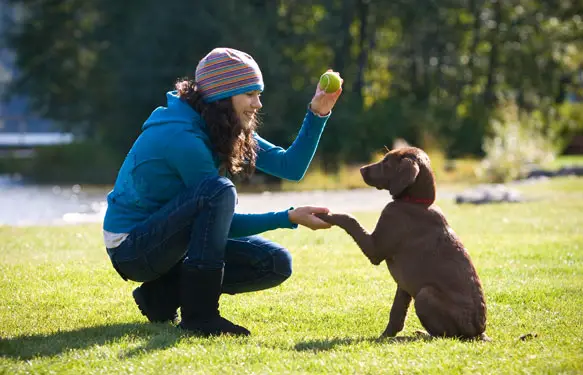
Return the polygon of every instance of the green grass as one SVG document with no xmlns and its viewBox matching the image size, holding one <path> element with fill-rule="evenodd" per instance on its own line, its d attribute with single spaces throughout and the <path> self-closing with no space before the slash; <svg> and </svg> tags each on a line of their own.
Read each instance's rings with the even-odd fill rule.
<svg viewBox="0 0 583 375">
<path fill-rule="evenodd" d="M 559 169 L 563 167 L 567 167 L 575 165 L 579 166 L 583 166 L 583 155 L 562 155 L 556 159 L 551 163 L 547 167 L 552 170 Z"/>
<path fill-rule="evenodd" d="M 289 247 L 294 255 L 294 275 L 282 286 L 266 291 L 222 298 L 222 314 L 247 327 L 254 333 L 250 338 L 219 337 L 207 339 L 187 336 L 171 325 L 149 324 L 133 304 L 130 295 L 137 283 L 125 282 L 112 270 L 101 244 L 99 225 L 22 228 L 0 227 L 0 373 L 77 374 L 315 373 L 404 374 L 574 374 L 583 372 L 583 179 L 563 178 L 521 187 L 529 199 L 528 203 L 475 206 L 465 205 L 458 206 L 449 201 L 438 202 L 471 254 L 483 282 L 489 310 L 487 333 L 494 342 L 462 342 L 450 339 L 413 340 L 413 331 L 423 328 L 411 309 L 404 330 L 399 336 L 412 339 L 378 341 L 377 336 L 385 329 L 396 285 L 384 265 L 373 267 L 344 233 L 337 229 L 327 231 L 285 230 L 270 232 L 267 236 Z M 366 227 L 373 227 L 378 213 L 363 213 L 358 216 Z M 537 338 L 521 341 L 519 336 L 536 332 Z"/>
</svg>

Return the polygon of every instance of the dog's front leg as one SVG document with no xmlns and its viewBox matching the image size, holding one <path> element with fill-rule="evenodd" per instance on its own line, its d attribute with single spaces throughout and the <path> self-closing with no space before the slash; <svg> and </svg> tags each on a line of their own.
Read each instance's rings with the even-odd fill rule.
<svg viewBox="0 0 583 375">
<path fill-rule="evenodd" d="M 387 327 L 380 337 L 392 337 L 394 336 L 403 329 L 405 320 L 407 313 L 412 297 L 404 290 L 398 286 L 390 313 L 390 318 Z"/>
<path fill-rule="evenodd" d="M 370 233 L 364 228 L 360 224 L 354 217 L 348 214 L 314 214 L 319 218 L 333 225 L 339 226 L 347 232 L 354 240 L 373 265 L 378 265 L 384 260 L 384 257 L 380 256 L 372 237 Z"/>
</svg>

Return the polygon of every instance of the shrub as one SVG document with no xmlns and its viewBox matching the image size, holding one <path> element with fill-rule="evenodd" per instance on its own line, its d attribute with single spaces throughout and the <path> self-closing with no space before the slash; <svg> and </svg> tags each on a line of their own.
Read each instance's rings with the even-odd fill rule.
<svg viewBox="0 0 583 375">
<path fill-rule="evenodd" d="M 477 173 L 480 178 L 493 182 L 503 182 L 524 177 L 534 165 L 539 165 L 553 161 L 563 143 L 560 135 L 562 127 L 561 116 L 544 116 L 541 111 L 528 112 L 520 110 L 516 104 L 511 101 L 500 106 L 490 122 L 491 134 L 486 136 L 483 143 L 485 157 L 477 169 Z"/>
</svg>

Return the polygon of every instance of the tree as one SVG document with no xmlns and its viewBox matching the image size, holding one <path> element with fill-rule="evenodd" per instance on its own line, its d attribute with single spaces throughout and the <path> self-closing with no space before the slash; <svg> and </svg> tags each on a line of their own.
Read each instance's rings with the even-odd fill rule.
<svg viewBox="0 0 583 375">
<path fill-rule="evenodd" d="M 116 152 L 123 154 L 139 133 L 141 124 L 155 107 L 165 103 L 164 92 L 170 90 L 178 77 L 191 75 L 200 59 L 215 46 L 228 46 L 250 52 L 262 67 L 266 86 L 262 135 L 284 146 L 293 140 L 319 77 L 328 67 L 340 71 L 345 79 L 344 92 L 322 140 L 318 155 L 326 168 L 331 170 L 344 162 L 369 160 L 371 154 L 401 136 L 422 147 L 426 138 L 434 139 L 453 156 L 467 153 L 480 154 L 493 112 L 501 97 L 515 97 L 517 105 L 526 110 L 553 108 L 561 89 L 560 80 L 582 61 L 574 59 L 583 49 L 582 3 L 551 0 L 290 0 L 286 1 L 224 0 L 219 8 L 212 0 L 193 1 L 167 0 L 161 9 L 159 2 L 144 0 L 85 2 L 78 0 L 8 0 L 27 9 L 27 15 L 8 36 L 8 41 L 17 54 L 17 64 L 21 74 L 12 88 L 14 93 L 28 95 L 39 113 L 60 123 L 67 128 L 91 135 Z"/>
</svg>

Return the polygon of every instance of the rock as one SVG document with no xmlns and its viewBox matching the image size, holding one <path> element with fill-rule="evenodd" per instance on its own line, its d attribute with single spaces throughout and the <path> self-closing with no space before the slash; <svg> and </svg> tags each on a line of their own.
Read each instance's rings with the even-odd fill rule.
<svg viewBox="0 0 583 375">
<path fill-rule="evenodd" d="M 526 179 L 536 178 L 545 177 L 554 177 L 556 173 L 557 172 L 546 170 L 539 169 L 535 169 L 533 170 L 532 170 L 527 174 Z"/>
<path fill-rule="evenodd" d="M 455 202 L 459 204 L 465 203 L 476 204 L 499 203 L 506 202 L 510 202 L 514 203 L 523 201 L 521 194 L 517 191 L 500 184 L 494 185 L 481 185 L 463 192 L 456 195 Z"/>
<path fill-rule="evenodd" d="M 539 169 L 533 169 L 527 174 L 526 179 L 545 177 L 552 177 L 575 176 L 583 176 L 583 166 L 567 166 L 555 171 Z"/>
<path fill-rule="evenodd" d="M 560 169 L 556 172 L 556 176 L 583 176 L 583 167 L 579 166 L 573 166 L 569 167 L 564 167 Z"/>
</svg>

